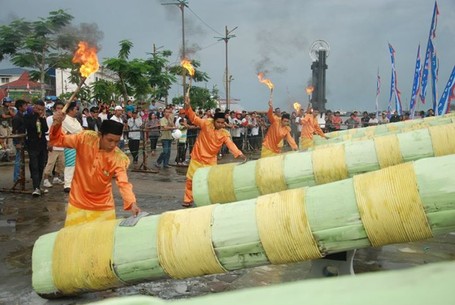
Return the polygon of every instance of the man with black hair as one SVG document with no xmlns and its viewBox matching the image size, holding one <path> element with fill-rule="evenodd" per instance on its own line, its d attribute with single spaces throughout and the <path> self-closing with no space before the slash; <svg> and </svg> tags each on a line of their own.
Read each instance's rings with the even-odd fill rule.
<svg viewBox="0 0 455 305">
<path fill-rule="evenodd" d="M 283 139 L 286 139 L 288 143 L 294 151 L 298 150 L 298 147 L 293 138 L 290 132 L 291 128 L 289 127 L 290 121 L 290 115 L 287 113 L 280 113 L 280 117 L 276 116 L 273 112 L 273 105 L 272 100 L 269 100 L 269 108 L 267 114 L 268 119 L 271 125 L 269 127 L 266 135 L 262 144 L 261 157 L 268 157 L 280 154 L 281 152 L 282 143 Z"/>
<path fill-rule="evenodd" d="M 99 131 L 101 126 L 102 121 L 100 117 L 99 116 L 99 107 L 98 107 L 95 106 L 90 108 L 90 116 L 87 116 L 87 129 L 95 131 Z"/>
<path fill-rule="evenodd" d="M 28 102 L 24 100 L 20 99 L 15 101 L 15 106 L 17 110 L 16 114 L 12 120 L 12 134 L 25 134 L 24 115 L 27 110 Z M 14 171 L 13 178 L 15 184 L 20 177 L 21 153 L 24 148 L 24 142 L 25 138 L 23 137 L 21 138 L 13 138 L 13 144 L 15 145 L 16 151 Z"/>
<path fill-rule="evenodd" d="M 53 187 L 53 184 L 64 184 L 63 176 L 65 167 L 65 161 L 64 148 L 62 147 L 53 146 L 48 143 L 48 158 L 46 166 L 43 173 L 43 186 L 47 188 Z M 64 106 L 63 102 L 58 100 L 53 104 L 52 109 L 53 113 L 57 111 L 62 111 Z M 53 116 L 51 115 L 46 118 L 47 125 L 49 129 L 52 125 L 53 121 Z M 51 184 L 49 178 L 55 168 L 55 175 Z M 49 141 L 49 135 L 47 132 L 46 137 Z"/>
<path fill-rule="evenodd" d="M 79 109 L 76 102 L 70 102 L 69 106 L 66 111 L 66 115 L 61 127 L 66 134 L 77 134 L 83 131 L 83 128 L 77 117 Z M 71 189 L 71 185 L 74 173 L 76 158 L 76 152 L 74 149 L 66 148 L 64 150 L 65 159 L 64 180 L 64 191 L 69 193 Z"/>
<path fill-rule="evenodd" d="M 314 146 L 313 135 L 316 134 L 326 139 L 330 139 L 324 133 L 319 125 L 318 120 L 319 110 L 309 107 L 307 110 L 306 115 L 301 119 L 300 123 L 302 126 L 300 141 L 300 149 L 305 150 L 309 149 L 309 148 Z"/>
<path fill-rule="evenodd" d="M 70 194 L 65 225 L 68 226 L 97 221 L 116 219 L 115 208 L 115 203 L 112 191 L 112 179 L 115 179 L 123 200 L 123 208 L 130 211 L 135 217 L 140 212 L 135 196 L 132 190 L 132 185 L 128 182 L 127 171 L 130 162 L 128 157 L 117 147 L 123 131 L 123 124 L 110 120 L 103 121 L 99 132 L 87 130 L 77 134 L 66 135 L 61 132 L 62 124 L 65 114 L 57 111 L 54 115 L 54 121 L 50 131 L 50 141 L 52 145 L 61 146 L 76 149 L 76 166 Z"/>
<path fill-rule="evenodd" d="M 37 100 L 33 106 L 33 112 L 24 115 L 24 126 L 27 134 L 25 143 L 29 158 L 29 165 L 33 186 L 33 190 L 32 194 L 34 197 L 38 197 L 43 193 L 40 188 L 44 169 L 47 158 L 47 142 L 45 134 L 48 130 L 45 115 L 45 103 L 41 100 Z"/>
<path fill-rule="evenodd" d="M 198 117 L 191 107 L 189 97 L 185 97 L 185 106 L 186 114 L 193 124 L 200 127 L 201 129 L 191 154 L 191 159 L 186 176 L 186 184 L 183 207 L 191 207 L 193 204 L 192 179 L 195 172 L 198 168 L 210 166 L 217 164 L 217 155 L 220 150 L 222 145 L 225 144 L 234 156 L 236 158 L 240 157 L 246 160 L 246 158 L 243 154 L 237 147 L 231 139 L 229 132 L 225 128 L 225 113 L 220 112 L 216 113 L 213 119 L 202 119 Z"/>
</svg>

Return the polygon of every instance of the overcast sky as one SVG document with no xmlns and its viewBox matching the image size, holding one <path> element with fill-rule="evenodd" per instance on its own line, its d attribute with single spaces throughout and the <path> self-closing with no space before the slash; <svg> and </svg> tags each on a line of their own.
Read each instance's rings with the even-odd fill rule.
<svg viewBox="0 0 455 305">
<path fill-rule="evenodd" d="M 195 52 L 189 55 L 202 63 L 200 69 L 208 73 L 211 79 L 205 84 L 197 84 L 211 89 L 214 84 L 219 88 L 220 95 L 224 98 L 225 43 L 214 37 L 224 36 L 224 28 L 232 29 L 238 27 L 233 33 L 237 36 L 229 40 L 229 71 L 233 78 L 231 85 L 231 98 L 239 99 L 243 110 L 263 110 L 267 108 L 269 92 L 266 86 L 259 83 L 256 75 L 259 69 L 267 72 L 266 76 L 275 84 L 274 105 L 290 112 L 293 102 L 298 101 L 305 106 L 307 102 L 305 89 L 311 77 L 309 49 L 313 41 L 321 39 L 327 41 L 331 48 L 327 63 L 327 109 L 375 111 L 376 75 L 378 67 L 382 82 L 380 98 L 380 109 L 386 109 L 389 100 L 391 65 L 387 42 L 391 43 L 396 51 L 396 66 L 398 78 L 398 87 L 402 93 L 403 109 L 408 109 L 418 43 L 422 46 L 421 54 L 425 53 L 434 3 L 432 0 L 304 0 L 273 1 L 269 0 L 188 0 L 189 9 L 185 9 L 186 45 Z M 99 53 L 100 59 L 117 56 L 119 41 L 125 39 L 132 41 L 134 45 L 130 58 L 145 58 L 153 45 L 174 51 L 171 61 L 178 62 L 182 39 L 181 32 L 181 13 L 177 6 L 160 4 L 173 1 L 145 0 L 118 1 L 114 0 L 0 0 L 0 24 L 7 24 L 17 17 L 32 21 L 40 17 L 47 17 L 49 11 L 63 9 L 74 16 L 73 24 L 86 23 L 96 23 L 104 35 Z M 435 46 L 440 61 L 438 91 L 441 95 L 455 62 L 455 0 L 440 0 Z M 170 98 L 180 94 L 181 89 L 175 86 L 170 93 Z M 8 63 L 2 62 L 0 68 L 10 67 Z M 419 109 L 427 109 L 429 105 L 421 105 Z"/>
</svg>

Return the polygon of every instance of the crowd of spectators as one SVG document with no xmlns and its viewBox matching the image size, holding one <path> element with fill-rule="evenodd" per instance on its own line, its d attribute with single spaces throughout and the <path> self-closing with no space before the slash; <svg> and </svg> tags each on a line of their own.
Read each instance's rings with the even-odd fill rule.
<svg viewBox="0 0 455 305">
<path fill-rule="evenodd" d="M 199 130 L 187 117 L 184 110 L 174 105 L 160 106 L 154 101 L 149 104 L 137 104 L 129 100 L 125 103 L 109 102 L 100 102 L 84 108 L 79 104 L 74 109 L 74 116 L 80 124 L 83 129 L 98 131 L 103 120 L 115 120 L 124 124 L 124 134 L 118 148 L 131 153 L 133 168 L 138 168 L 140 153 L 144 153 L 151 158 L 156 167 L 169 168 L 170 147 L 173 142 L 177 145 L 176 165 L 188 165 L 191 152 L 197 137 Z M 5 162 L 12 155 L 16 156 L 16 165 L 14 177 L 15 182 L 19 177 L 20 150 L 28 143 L 27 149 L 34 146 L 36 141 L 42 141 L 44 146 L 46 138 L 42 138 L 52 123 L 52 110 L 63 108 L 63 103 L 49 100 L 41 101 L 30 106 L 23 100 L 14 101 L 7 97 L 3 101 L 0 111 L 0 136 L 7 136 L 11 134 L 27 134 L 26 138 L 8 139 L 0 139 L 0 156 Z M 239 149 L 245 153 L 252 153 L 259 152 L 269 124 L 266 113 L 257 111 L 235 111 L 225 110 L 224 114 L 226 119 L 226 128 L 230 133 L 233 141 Z M 343 117 L 340 112 L 327 110 L 319 113 L 317 119 L 320 127 L 326 133 L 339 130 L 371 126 L 412 119 L 408 112 L 400 116 L 396 111 L 393 113 L 381 112 L 378 117 L 373 113 L 354 111 Z M 33 164 L 33 171 L 40 173 L 34 177 L 42 177 L 44 171 L 45 186 L 51 187 L 51 175 L 49 166 L 44 170 L 47 160 L 47 153 L 38 154 L 39 160 Z M 290 113 L 290 126 L 291 134 L 298 143 L 302 127 L 301 122 L 305 114 L 304 108 Z M 202 118 L 211 118 L 222 109 L 206 109 L 196 108 L 195 113 Z M 53 167 L 54 183 L 60 184 L 63 179 L 61 172 L 61 160 L 58 167 Z M 427 112 L 421 111 L 415 114 L 417 118 L 435 115 L 431 108 Z M 274 115 L 280 117 L 284 113 L 278 108 L 274 108 Z M 156 159 L 158 145 L 162 145 L 163 151 Z M 219 154 L 219 159 L 228 151 L 223 146 Z M 27 128 L 25 123 L 38 120 L 39 124 L 29 123 Z M 47 147 L 47 152 L 52 152 L 53 148 Z M 29 151 L 29 155 L 35 156 L 34 151 Z M 53 152 L 52 163 L 55 157 Z M 178 129 L 178 133 L 173 132 Z"/>
</svg>

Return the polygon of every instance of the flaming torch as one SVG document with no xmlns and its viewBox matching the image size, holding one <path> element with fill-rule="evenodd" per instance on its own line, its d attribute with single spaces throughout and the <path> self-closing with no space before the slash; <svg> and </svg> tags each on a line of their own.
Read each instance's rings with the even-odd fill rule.
<svg viewBox="0 0 455 305">
<path fill-rule="evenodd" d="M 69 105 L 76 96 L 80 90 L 85 81 L 89 75 L 99 70 L 99 65 L 97 55 L 97 49 L 94 47 L 90 47 L 86 41 L 82 41 L 78 43 L 78 48 L 75 53 L 73 57 L 72 62 L 76 64 L 81 64 L 79 71 L 81 75 L 81 79 L 76 89 L 68 100 L 63 109 L 64 113 L 66 111 Z"/>
<path fill-rule="evenodd" d="M 260 72 L 259 72 L 257 76 L 258 76 L 258 80 L 262 83 L 264 83 L 270 90 L 270 99 L 272 99 L 273 89 L 274 89 L 274 85 L 271 81 L 270 79 L 264 79 L 264 73 Z"/>
<path fill-rule="evenodd" d="M 294 102 L 293 107 L 297 113 L 300 111 L 301 107 L 300 103 L 296 102 Z"/>
<path fill-rule="evenodd" d="M 314 87 L 311 85 L 310 85 L 306 87 L 306 92 L 308 96 L 308 107 L 307 111 L 308 110 L 312 107 L 311 102 L 311 96 L 314 90 Z"/>
<path fill-rule="evenodd" d="M 190 76 L 190 79 L 186 94 L 187 97 L 189 97 L 189 94 L 192 83 L 192 77 L 193 77 L 195 73 L 195 69 L 191 63 L 191 61 L 185 58 L 181 61 L 181 63 L 182 67 L 186 69 L 188 72 Z"/>
</svg>

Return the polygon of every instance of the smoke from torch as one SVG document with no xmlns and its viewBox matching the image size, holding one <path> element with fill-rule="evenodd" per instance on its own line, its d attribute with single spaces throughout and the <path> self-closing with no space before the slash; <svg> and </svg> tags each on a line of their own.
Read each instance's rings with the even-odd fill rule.
<svg viewBox="0 0 455 305">
<path fill-rule="evenodd" d="M 187 97 L 189 97 L 189 94 L 192 83 L 192 77 L 193 77 L 195 73 L 195 69 L 191 63 L 191 61 L 185 58 L 181 60 L 181 63 L 182 67 L 186 69 L 188 72 L 190 76 L 190 79 L 186 94 Z"/>
<path fill-rule="evenodd" d="M 80 90 L 85 81 L 90 74 L 94 73 L 99 70 L 99 65 L 97 55 L 97 49 L 94 47 L 90 47 L 87 42 L 83 41 L 78 43 L 78 48 L 75 53 L 73 57 L 72 62 L 76 64 L 81 64 L 79 71 L 81 75 L 81 79 L 76 89 L 68 100 L 63 109 L 65 113 L 69 105 L 76 96 Z"/>
<path fill-rule="evenodd" d="M 262 83 L 266 85 L 270 90 L 270 99 L 272 99 L 272 95 L 274 87 L 274 85 L 271 81 L 270 79 L 266 79 L 264 78 L 264 74 L 263 72 L 259 72 L 257 76 L 258 76 L 258 80 Z"/>
</svg>

